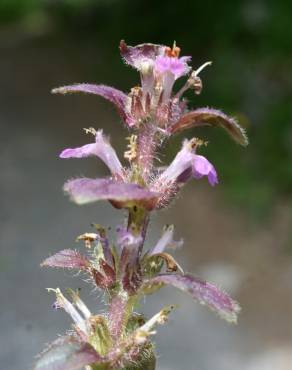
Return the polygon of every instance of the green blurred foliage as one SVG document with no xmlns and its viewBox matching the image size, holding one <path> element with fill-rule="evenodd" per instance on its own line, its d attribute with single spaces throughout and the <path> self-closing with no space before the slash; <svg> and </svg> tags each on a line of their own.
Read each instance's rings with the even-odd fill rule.
<svg viewBox="0 0 292 370">
<path fill-rule="evenodd" d="M 246 127 L 251 143 L 247 149 L 238 148 L 220 131 L 203 130 L 198 133 L 211 141 L 205 152 L 219 170 L 225 190 L 231 201 L 245 206 L 251 215 L 262 216 L 280 198 L 291 201 L 292 174 L 292 111 L 291 96 L 292 76 L 291 72 L 292 58 L 292 4 L 290 0 L 275 1 L 271 0 L 196 1 L 182 0 L 178 1 L 156 0 L 139 1 L 127 0 L 1 0 L 0 5 L 0 22 L 4 24 L 15 22 L 21 22 L 35 13 L 53 22 L 54 26 L 50 39 L 57 40 L 68 37 L 76 39 L 76 41 L 95 44 L 98 39 L 98 47 L 106 51 L 108 60 L 114 65 L 111 73 L 114 79 L 120 79 L 121 86 L 127 89 L 137 76 L 132 71 L 116 68 L 118 56 L 116 46 L 122 37 L 132 44 L 144 42 L 154 42 L 172 44 L 174 38 L 183 50 L 183 55 L 193 55 L 193 65 L 198 66 L 207 60 L 213 60 L 215 65 L 202 73 L 204 85 L 203 94 L 198 97 L 188 94 L 189 99 L 194 106 L 211 106 L 221 108 L 227 113 L 238 117 L 242 125 Z M 169 148 L 174 154 L 174 147 L 180 145 L 178 140 Z M 188 135 L 198 135 L 197 131 Z"/>
</svg>

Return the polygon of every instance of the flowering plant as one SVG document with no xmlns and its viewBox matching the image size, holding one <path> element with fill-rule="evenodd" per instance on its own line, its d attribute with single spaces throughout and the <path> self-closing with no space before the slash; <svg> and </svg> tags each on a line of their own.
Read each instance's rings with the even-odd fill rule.
<svg viewBox="0 0 292 370">
<path fill-rule="evenodd" d="M 81 92 L 102 96 L 115 105 L 122 120 L 130 132 L 128 147 L 124 154 L 129 166 L 123 165 L 102 130 L 90 128 L 84 131 L 94 136 L 92 142 L 81 147 L 65 149 L 60 154 L 61 158 L 83 158 L 91 156 L 99 157 L 109 168 L 110 176 L 100 179 L 76 178 L 65 183 L 64 190 L 76 204 L 84 204 L 106 199 L 116 208 L 125 210 L 127 215 L 124 224 L 118 227 L 116 240 L 110 241 L 104 228 L 95 224 L 95 231 L 78 236 L 88 250 L 87 255 L 71 249 L 63 250 L 45 260 L 41 266 L 65 268 L 80 271 L 87 275 L 94 285 L 103 291 L 108 305 L 108 312 L 104 314 L 91 313 L 76 291 L 68 290 L 69 301 L 59 289 L 49 289 L 56 294 L 55 308 L 63 308 L 73 319 L 73 330 L 53 342 L 39 357 L 34 368 L 38 370 L 73 370 L 85 367 L 92 370 L 119 369 L 155 369 L 155 349 L 151 339 L 157 325 L 165 322 L 173 306 L 164 308 L 147 321 L 142 314 L 135 313 L 135 307 L 143 296 L 156 292 L 165 285 L 170 285 L 188 293 L 198 302 L 207 306 L 228 322 L 236 323 L 239 305 L 225 293 L 212 284 L 184 272 L 168 251 L 181 245 L 183 241 L 173 241 L 173 226 L 166 226 L 157 244 L 144 250 L 147 228 L 152 212 L 167 207 L 176 196 L 187 181 L 206 176 L 211 186 L 218 184 L 217 173 L 213 165 L 204 157 L 196 153 L 204 142 L 196 138 L 183 141 L 182 147 L 168 167 L 156 167 L 156 159 L 163 143 L 173 135 L 186 129 L 204 125 L 219 126 L 225 129 L 235 141 L 242 145 L 247 145 L 247 138 L 243 130 L 234 119 L 215 109 L 207 108 L 189 110 L 183 95 L 186 90 L 191 89 L 198 95 L 202 89 L 202 81 L 198 75 L 210 62 L 206 63 L 194 71 L 189 65 L 191 57 L 180 57 L 180 49 L 175 45 L 171 48 L 161 45 L 143 44 L 132 47 L 121 41 L 120 50 L 124 62 L 139 71 L 142 85 L 132 88 L 129 95 L 106 85 L 78 84 L 54 89 L 53 93 L 63 94 Z M 177 92 L 173 92 L 174 81 L 187 75 L 186 84 Z"/>
</svg>

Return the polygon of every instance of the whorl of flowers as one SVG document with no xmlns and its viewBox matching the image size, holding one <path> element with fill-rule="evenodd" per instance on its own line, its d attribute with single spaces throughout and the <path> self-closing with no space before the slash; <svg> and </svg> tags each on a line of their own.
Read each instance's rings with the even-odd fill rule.
<svg viewBox="0 0 292 370">
<path fill-rule="evenodd" d="M 78 237 L 85 245 L 90 253 L 84 255 L 73 249 L 63 250 L 45 260 L 41 266 L 65 268 L 84 272 L 95 286 L 104 291 L 108 305 L 108 314 L 91 313 L 76 291 L 68 290 L 69 301 L 59 289 L 49 289 L 56 294 L 56 301 L 53 306 L 65 310 L 73 320 L 73 330 L 53 342 L 38 358 L 34 369 L 43 370 L 73 370 L 85 367 L 92 370 L 113 369 L 155 369 L 154 345 L 150 340 L 156 326 L 165 322 L 173 307 L 166 307 L 148 321 L 133 310 L 143 296 L 153 293 L 168 284 L 188 293 L 198 302 L 207 306 L 228 322 L 236 322 L 240 306 L 216 286 L 184 272 L 168 251 L 181 245 L 182 241 L 176 242 L 173 238 L 173 226 L 166 226 L 156 245 L 143 248 L 150 214 L 169 205 L 187 181 L 206 177 L 212 187 L 218 183 L 217 173 L 213 165 L 204 157 L 197 153 L 203 142 L 196 138 L 183 141 L 181 148 L 167 168 L 156 167 L 156 159 L 163 143 L 173 135 L 186 129 L 207 125 L 223 127 L 240 145 L 247 145 L 247 137 L 236 121 L 218 110 L 206 107 L 189 111 L 182 94 L 190 88 L 198 95 L 202 89 L 202 81 L 198 75 L 210 62 L 193 71 L 190 65 L 191 57 L 180 57 L 180 49 L 175 45 L 171 48 L 162 45 L 144 44 L 132 47 L 121 41 L 120 50 L 123 60 L 141 74 L 141 86 L 135 86 L 128 94 L 108 86 L 82 83 L 53 89 L 53 93 L 63 94 L 81 92 L 102 96 L 114 104 L 124 124 L 130 132 L 129 141 L 124 157 L 128 164 L 124 166 L 102 130 L 86 129 L 93 137 L 92 142 L 81 147 L 64 149 L 59 158 L 83 158 L 95 155 L 104 162 L 111 173 L 107 178 L 76 178 L 65 183 L 64 190 L 76 204 L 83 204 L 107 199 L 113 206 L 127 210 L 126 223 L 116 228 L 117 236 L 115 241 L 109 241 L 105 228 L 96 224 L 94 232 L 86 233 Z M 186 75 L 186 83 L 178 92 L 173 91 L 174 81 Z"/>
</svg>

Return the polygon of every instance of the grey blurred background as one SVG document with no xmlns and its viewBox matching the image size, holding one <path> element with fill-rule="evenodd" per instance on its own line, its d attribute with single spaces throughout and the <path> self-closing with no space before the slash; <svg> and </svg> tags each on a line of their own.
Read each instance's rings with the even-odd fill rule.
<svg viewBox="0 0 292 370">
<path fill-rule="evenodd" d="M 211 141 L 204 153 L 216 167 L 220 176 L 220 185 L 213 190 L 204 180 L 189 184 L 175 205 L 153 217 L 148 240 L 149 246 L 158 238 L 164 223 L 175 223 L 177 238 L 183 237 L 186 245 L 175 255 L 185 269 L 215 282 L 232 294 L 241 304 L 243 309 L 237 326 L 230 326 L 177 290 L 165 288 L 160 294 L 146 299 L 143 309 L 149 316 L 165 305 L 179 302 L 179 307 L 171 317 L 169 325 L 160 328 L 156 339 L 160 370 L 292 370 L 292 239 L 291 225 L 292 145 L 291 64 L 292 60 L 291 23 L 292 6 L 290 1 L 186 1 L 135 2 L 128 0 L 87 1 L 69 0 L 1 0 L 0 5 L 0 166 L 1 170 L 0 195 L 0 368 L 8 370 L 31 369 L 34 357 L 50 341 L 70 327 L 70 319 L 62 312 L 55 312 L 51 307 L 54 298 L 45 291 L 47 287 L 82 287 L 82 296 L 92 310 L 104 309 L 100 294 L 69 273 L 55 270 L 41 270 L 39 264 L 47 256 L 61 249 L 77 246 L 74 237 L 90 229 L 90 223 L 95 222 L 110 226 L 121 222 L 124 213 L 115 210 L 106 202 L 78 208 L 64 197 L 61 188 L 65 180 L 76 175 L 96 176 L 107 172 L 101 163 L 93 159 L 65 161 L 58 160 L 58 155 L 62 148 L 84 144 L 89 140 L 82 132 L 83 127 L 103 128 L 121 155 L 127 134 L 110 104 L 94 96 L 74 96 L 62 97 L 49 95 L 51 88 L 74 82 L 97 82 L 112 85 L 126 91 L 138 82 L 138 74 L 121 63 L 117 46 L 122 37 L 131 45 L 144 42 L 172 43 L 175 38 L 184 55 L 193 55 L 192 66 L 197 66 L 209 59 L 215 63 L 203 75 L 204 90 L 200 97 L 189 96 L 192 106 L 214 106 L 238 117 L 250 136 L 250 145 L 246 150 L 237 146 L 221 131 L 207 129 L 186 133 L 190 137 L 195 134 Z M 170 161 L 182 140 L 182 135 L 169 143 L 164 160 Z"/>
</svg>

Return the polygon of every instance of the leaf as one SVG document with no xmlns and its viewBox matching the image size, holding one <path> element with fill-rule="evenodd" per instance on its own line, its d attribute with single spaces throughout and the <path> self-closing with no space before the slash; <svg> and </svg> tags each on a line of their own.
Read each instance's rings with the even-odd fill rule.
<svg viewBox="0 0 292 370">
<path fill-rule="evenodd" d="M 155 285 L 158 288 L 167 285 L 171 285 L 183 291 L 188 293 L 202 305 L 207 305 L 212 310 L 216 312 L 222 318 L 229 322 L 233 323 L 237 323 L 237 316 L 240 310 L 240 307 L 237 302 L 232 299 L 229 295 L 219 289 L 214 285 L 198 278 L 187 274 L 186 275 L 174 274 L 161 274 L 145 283 L 142 289 L 146 292 L 150 292 L 155 289 Z"/>
<path fill-rule="evenodd" d="M 131 183 L 117 182 L 107 178 L 101 179 L 78 178 L 66 182 L 64 186 L 64 191 L 68 193 L 74 202 L 80 205 L 100 200 L 109 200 L 116 203 L 114 205 L 118 208 L 130 206 L 131 202 L 139 201 L 145 204 L 146 207 L 153 208 L 155 200 L 158 194 L 150 191 L 136 184 Z"/>
<path fill-rule="evenodd" d="M 49 345 L 47 349 L 42 353 L 39 356 L 35 365 L 34 370 L 77 370 L 82 368 L 85 366 L 93 363 L 102 361 L 102 357 L 97 353 L 91 345 L 87 343 L 83 343 L 79 341 L 75 337 L 71 336 L 65 336 L 58 339 Z"/>
<path fill-rule="evenodd" d="M 79 83 L 81 84 L 77 84 L 56 88 L 52 90 L 52 94 L 57 94 L 80 93 L 84 93 L 98 95 L 113 103 L 116 107 L 122 119 L 130 126 L 133 124 L 130 115 L 126 111 L 126 105 L 127 95 L 121 91 L 112 87 L 104 85 L 98 84 L 100 85 L 84 83 Z"/>
<path fill-rule="evenodd" d="M 183 115 L 170 129 L 171 133 L 176 133 L 186 129 L 196 127 L 209 125 L 210 126 L 221 127 L 225 129 L 234 140 L 243 146 L 248 145 L 248 139 L 246 134 L 244 130 L 237 122 L 234 118 L 228 116 L 219 110 L 211 108 L 200 108 L 189 112 Z"/>
<path fill-rule="evenodd" d="M 66 249 L 61 251 L 50 257 L 46 259 L 41 263 L 41 267 L 56 267 L 72 269 L 74 268 L 81 269 L 85 269 L 90 265 L 90 261 L 84 256 L 77 252 L 77 251 L 69 249 Z"/>
</svg>

